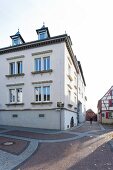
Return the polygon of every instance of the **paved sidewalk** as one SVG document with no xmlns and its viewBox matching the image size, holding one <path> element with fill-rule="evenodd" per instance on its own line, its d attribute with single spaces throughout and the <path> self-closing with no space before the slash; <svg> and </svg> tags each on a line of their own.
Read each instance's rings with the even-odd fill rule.
<svg viewBox="0 0 113 170">
<path fill-rule="evenodd" d="M 108 143 L 111 139 L 112 137 L 107 132 L 107 135 L 105 131 L 97 122 L 93 122 L 92 126 L 88 121 L 78 128 L 74 128 L 68 131 L 65 131 L 65 133 L 79 135 L 71 139 L 69 138 L 65 140 L 61 139 L 60 141 L 58 140 L 43 140 L 38 142 L 40 142 L 38 150 L 31 158 L 31 159 L 20 166 L 20 170 L 52 170 L 56 169 L 61 170 L 76 170 L 74 169 L 81 170 L 102 170 L 111 169 L 113 165 L 113 152 L 111 151 L 111 147 Z"/>
<path fill-rule="evenodd" d="M 89 122 L 85 122 L 78 127 L 75 127 L 69 130 L 63 131 L 46 131 L 42 130 L 38 132 L 38 130 L 34 129 L 30 129 L 22 128 L 20 129 L 12 127 L 7 129 L 7 127 L 0 127 L 0 138 L 7 141 L 14 141 L 16 147 L 12 146 L 8 147 L 2 146 L 2 143 L 0 144 L 0 170 L 52 170 L 56 169 L 61 170 L 100 170 L 100 169 L 104 170 L 109 169 L 113 166 L 112 161 L 113 163 L 113 154 L 112 150 L 113 144 L 112 140 L 113 136 L 112 128 L 107 130 L 101 125 L 94 121 L 91 126 Z M 19 152 L 15 147 L 25 148 L 17 155 L 14 154 Z M 25 142 L 29 142 L 27 146 Z M 5 150 L 1 150 L 2 148 Z"/>
</svg>

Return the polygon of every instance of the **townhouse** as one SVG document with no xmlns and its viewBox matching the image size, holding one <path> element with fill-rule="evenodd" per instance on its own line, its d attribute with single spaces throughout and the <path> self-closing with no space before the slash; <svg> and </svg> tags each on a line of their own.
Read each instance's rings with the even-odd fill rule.
<svg viewBox="0 0 113 170">
<path fill-rule="evenodd" d="M 73 52 L 71 38 L 67 34 L 51 37 L 48 28 L 43 25 L 41 29 L 36 30 L 38 40 L 29 42 L 25 42 L 19 31 L 14 35 L 10 36 L 12 41 L 12 45 L 8 47 L 2 48 L 0 50 L 0 115 L 0 125 L 5 125 L 27 127 L 64 130 L 70 128 L 72 125 L 72 119 L 75 127 L 79 122 L 85 121 L 85 86 L 86 86 L 81 65 L 77 60 L 77 59 Z"/>
</svg>

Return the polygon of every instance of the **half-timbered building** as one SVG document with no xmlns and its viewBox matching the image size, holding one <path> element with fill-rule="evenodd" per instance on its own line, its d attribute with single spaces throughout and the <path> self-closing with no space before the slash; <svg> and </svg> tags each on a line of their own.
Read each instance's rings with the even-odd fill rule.
<svg viewBox="0 0 113 170">
<path fill-rule="evenodd" d="M 99 122 L 103 123 L 112 124 L 113 122 L 113 85 L 107 92 L 98 102 L 98 107 L 97 105 L 98 111 L 98 118 Z"/>
</svg>

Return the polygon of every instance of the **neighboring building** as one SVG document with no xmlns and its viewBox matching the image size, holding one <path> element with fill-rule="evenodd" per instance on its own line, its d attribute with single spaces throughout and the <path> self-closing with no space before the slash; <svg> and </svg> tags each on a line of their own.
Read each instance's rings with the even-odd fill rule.
<svg viewBox="0 0 113 170">
<path fill-rule="evenodd" d="M 103 123 L 112 124 L 113 122 L 113 85 L 107 92 L 98 102 L 97 109 L 98 107 L 98 118 L 99 122 Z"/>
<path fill-rule="evenodd" d="M 96 115 L 92 109 L 88 109 L 86 112 L 86 121 L 90 121 L 91 117 L 93 121 L 97 121 L 97 113 Z"/>
<path fill-rule="evenodd" d="M 38 36 L 38 40 L 26 43 L 22 37 L 19 30 L 15 35 L 11 36 L 12 42 L 12 46 L 0 49 L 0 101 L 2 101 L 0 104 L 0 125 L 7 125 L 29 127 L 49 129 L 57 129 L 64 130 L 71 127 L 71 120 L 73 120 L 76 127 L 77 123 L 77 117 L 79 117 L 78 123 L 84 121 L 85 109 L 84 97 L 85 95 L 85 82 L 82 71 L 80 63 L 77 62 L 77 59 L 73 52 L 71 38 L 67 34 L 51 37 L 48 28 L 44 26 L 40 29 L 36 30 Z M 77 116 L 78 108 L 78 102 L 82 105 L 79 110 L 79 116 Z M 78 83 L 81 92 L 78 96 Z M 82 96 L 80 99 L 80 94 Z"/>
</svg>

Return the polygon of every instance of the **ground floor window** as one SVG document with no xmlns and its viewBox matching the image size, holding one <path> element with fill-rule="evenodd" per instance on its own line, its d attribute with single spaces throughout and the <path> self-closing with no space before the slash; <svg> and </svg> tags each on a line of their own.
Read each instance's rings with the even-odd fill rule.
<svg viewBox="0 0 113 170">
<path fill-rule="evenodd" d="M 102 113 L 102 117 L 104 118 L 105 117 L 105 113 L 103 111 Z"/>
<path fill-rule="evenodd" d="M 113 118 L 113 112 L 109 112 L 109 118 Z"/>
<path fill-rule="evenodd" d="M 41 101 L 41 87 L 35 87 L 35 100 L 37 101 Z"/>
<path fill-rule="evenodd" d="M 9 89 L 9 99 L 10 103 L 22 103 L 22 88 L 18 88 L 14 89 Z"/>
<path fill-rule="evenodd" d="M 38 86 L 40 87 L 35 87 L 35 100 L 36 102 L 40 102 L 43 101 L 41 102 L 45 101 L 43 102 L 48 101 L 50 101 L 50 86 Z"/>
</svg>

